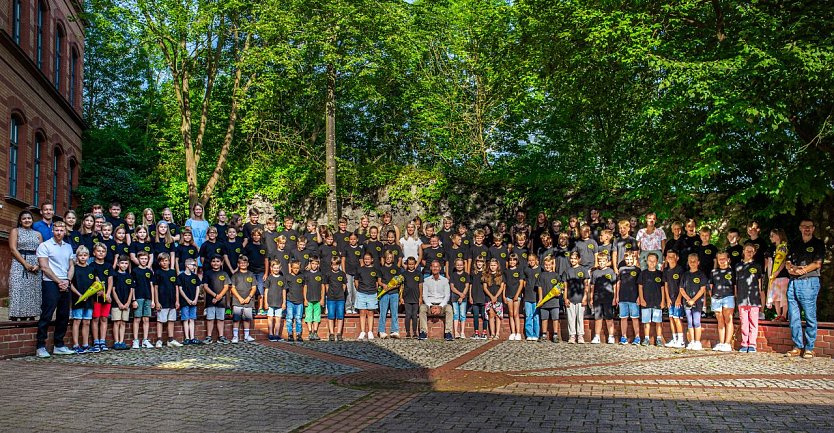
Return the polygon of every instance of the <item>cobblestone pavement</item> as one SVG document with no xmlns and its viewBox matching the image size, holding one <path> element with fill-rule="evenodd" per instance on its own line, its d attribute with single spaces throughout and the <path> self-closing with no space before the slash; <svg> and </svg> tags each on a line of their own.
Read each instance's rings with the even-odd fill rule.
<svg viewBox="0 0 834 433">
<path fill-rule="evenodd" d="M 88 431 L 106 429 L 118 431 L 222 431 L 397 432 L 416 431 L 527 432 L 565 430 L 580 432 L 637 431 L 773 431 L 834 432 L 834 362 L 828 358 L 790 359 L 778 354 L 725 354 L 634 347 L 520 343 L 516 342 L 377 340 L 370 342 L 323 342 L 247 344 L 137 350 L 39 360 L 33 357 L 0 362 L 0 377 L 6 401 L 0 407 L 0 431 Z"/>
</svg>

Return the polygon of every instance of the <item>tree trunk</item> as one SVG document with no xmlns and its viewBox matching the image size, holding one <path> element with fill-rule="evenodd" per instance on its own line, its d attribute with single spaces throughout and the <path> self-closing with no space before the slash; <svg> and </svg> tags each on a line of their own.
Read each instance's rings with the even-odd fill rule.
<svg viewBox="0 0 834 433">
<path fill-rule="evenodd" d="M 336 72 L 334 64 L 327 64 L 327 91 L 325 108 L 326 114 L 326 137 L 325 141 L 326 153 L 326 182 L 328 190 L 326 205 L 328 223 L 335 227 L 339 216 L 338 211 L 336 169 L 335 116 L 335 98 Z"/>
</svg>

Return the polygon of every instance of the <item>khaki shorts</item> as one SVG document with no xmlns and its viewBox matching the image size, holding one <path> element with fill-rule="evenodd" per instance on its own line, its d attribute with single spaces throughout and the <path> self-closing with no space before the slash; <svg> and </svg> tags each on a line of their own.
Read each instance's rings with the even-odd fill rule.
<svg viewBox="0 0 834 433">
<path fill-rule="evenodd" d="M 128 321 L 130 317 L 130 309 L 122 310 L 116 307 L 111 307 L 110 318 L 113 321 Z"/>
</svg>

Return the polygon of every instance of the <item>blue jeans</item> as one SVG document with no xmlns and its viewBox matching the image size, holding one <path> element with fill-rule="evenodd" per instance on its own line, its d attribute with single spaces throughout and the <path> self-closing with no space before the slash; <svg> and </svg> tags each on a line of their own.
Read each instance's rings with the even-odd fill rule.
<svg viewBox="0 0 834 433">
<path fill-rule="evenodd" d="M 263 295 L 264 289 L 264 283 L 263 278 L 264 274 L 265 273 L 262 272 L 258 273 L 253 273 L 253 275 L 256 285 L 257 290 L 254 296 L 254 300 L 259 298 Z"/>
<path fill-rule="evenodd" d="M 288 335 L 290 337 L 293 333 L 293 323 L 295 323 L 296 334 L 300 336 L 302 332 L 302 319 L 304 308 L 303 303 L 296 304 L 287 300 L 286 305 L 286 323 Z"/>
<path fill-rule="evenodd" d="M 820 288 L 820 281 L 819 277 L 810 277 L 803 279 L 792 279 L 789 283 L 787 293 L 789 314 L 791 333 L 793 342 L 796 348 L 808 350 L 813 350 L 817 334 L 817 299 Z M 805 312 L 806 325 L 804 331 L 802 325 L 800 314 L 800 310 Z"/>
<path fill-rule="evenodd" d="M 391 333 L 399 332 L 398 314 L 399 294 L 396 290 L 383 295 L 379 300 L 379 306 L 380 314 L 379 312 L 378 333 L 384 333 L 386 328 L 385 324 L 389 309 L 391 313 Z"/>
<path fill-rule="evenodd" d="M 453 301 L 452 300 L 451 304 L 453 308 L 453 321 L 463 322 L 466 320 L 467 310 L 468 305 L 465 300 L 461 302 Z"/>
<path fill-rule="evenodd" d="M 525 335 L 528 337 L 533 337 L 537 338 L 540 337 L 540 329 L 541 325 L 538 308 L 536 308 L 536 302 L 528 302 L 524 301 L 525 327 Z"/>
<path fill-rule="evenodd" d="M 38 322 L 37 335 L 37 347 L 40 348 L 46 347 L 46 342 L 48 334 L 48 327 L 54 313 L 55 315 L 55 322 L 53 340 L 56 348 L 65 346 L 64 339 L 66 332 L 71 309 L 71 295 L 69 290 L 64 291 L 60 291 L 58 285 L 53 281 L 42 281 L 41 291 L 42 289 L 41 315 Z"/>
</svg>

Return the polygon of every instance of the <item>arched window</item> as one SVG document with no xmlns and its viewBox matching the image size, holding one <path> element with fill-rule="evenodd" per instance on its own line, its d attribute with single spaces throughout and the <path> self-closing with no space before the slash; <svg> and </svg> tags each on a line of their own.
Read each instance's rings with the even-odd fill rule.
<svg viewBox="0 0 834 433">
<path fill-rule="evenodd" d="M 56 147 L 54 152 L 53 165 L 52 193 L 52 199 L 53 209 L 57 209 L 57 200 L 59 193 L 59 181 L 62 153 L 60 149 Z"/>
<path fill-rule="evenodd" d="M 9 158 L 8 195 L 13 198 L 17 197 L 17 176 L 18 162 L 19 140 L 20 125 L 22 123 L 18 117 L 12 115 L 10 126 L 10 137 Z"/>
<path fill-rule="evenodd" d="M 16 42 L 14 43 L 20 44 L 21 28 L 21 19 L 22 7 L 21 0 L 12 0 L 12 39 Z"/>
<path fill-rule="evenodd" d="M 54 83 L 56 90 L 60 91 L 61 85 L 61 71 L 62 49 L 63 44 L 64 36 L 63 30 L 59 27 L 58 27 L 55 34 L 54 61 Z"/>
<path fill-rule="evenodd" d="M 36 28 L 36 62 L 39 69 L 42 69 L 43 65 L 43 49 L 44 27 L 46 11 L 43 0 L 38 1 L 37 9 Z M 37 201 L 35 201 L 36 205 Z"/>
<path fill-rule="evenodd" d="M 69 68 L 69 86 L 68 99 L 71 106 L 75 107 L 75 98 L 76 90 L 77 75 L 78 52 L 74 47 L 71 52 L 71 56 Z"/>
<path fill-rule="evenodd" d="M 42 149 L 44 140 L 42 135 L 38 134 L 35 137 L 34 151 L 33 178 L 33 198 L 32 203 L 37 206 L 40 202 L 39 190 L 40 188 L 40 169 L 41 171 L 40 161 L 41 149 Z"/>
<path fill-rule="evenodd" d="M 72 209 L 72 202 L 74 173 L 77 165 L 75 160 L 71 159 L 69 163 L 68 175 L 67 198 L 67 209 Z"/>
</svg>

